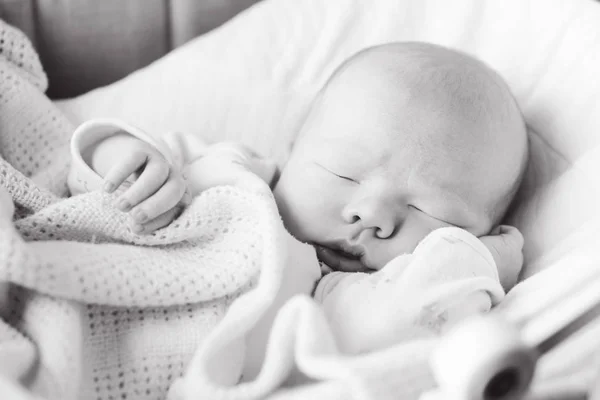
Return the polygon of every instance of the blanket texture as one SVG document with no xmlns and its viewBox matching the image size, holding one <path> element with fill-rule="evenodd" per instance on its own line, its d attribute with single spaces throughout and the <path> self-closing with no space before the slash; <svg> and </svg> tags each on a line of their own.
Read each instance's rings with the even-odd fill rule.
<svg viewBox="0 0 600 400">
<path fill-rule="evenodd" d="M 4 385 L 20 382 L 34 394 L 50 399 L 102 399 L 163 398 L 172 381 L 181 375 L 195 350 L 209 331 L 220 321 L 231 301 L 256 283 L 260 267 L 285 264 L 282 226 L 272 198 L 232 188 L 215 189 L 198 198 L 174 224 L 154 235 L 137 237 L 128 228 L 124 215 L 111 206 L 111 197 L 97 192 L 67 198 L 67 175 L 69 164 L 69 140 L 74 128 L 43 94 L 46 87 L 46 79 L 36 54 L 20 32 L 2 23 L 0 27 L 1 48 L 0 55 L 0 185 L 7 190 L 15 204 L 14 222 L 8 212 L 11 206 L 5 198 L 0 229 L 0 277 L 3 301 L 0 328 L 0 375 Z"/>
</svg>

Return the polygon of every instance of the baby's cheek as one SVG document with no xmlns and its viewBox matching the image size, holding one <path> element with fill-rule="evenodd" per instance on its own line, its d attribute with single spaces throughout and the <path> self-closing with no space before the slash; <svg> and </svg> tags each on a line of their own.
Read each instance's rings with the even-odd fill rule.
<svg viewBox="0 0 600 400">
<path fill-rule="evenodd" d="M 313 222 L 319 216 L 314 214 L 319 212 L 318 207 L 316 207 L 314 198 L 304 185 L 289 180 L 282 176 L 274 192 L 282 219 L 289 232 L 299 240 L 304 241 L 309 241 L 313 227 Z"/>
<path fill-rule="evenodd" d="M 322 239 L 326 237 L 339 226 L 341 219 L 341 211 L 343 199 L 348 197 L 344 193 L 340 193 L 336 188 L 335 182 L 332 182 L 317 174 L 309 168 L 303 168 L 292 166 L 294 168 L 287 168 L 282 172 L 281 177 L 275 189 L 275 194 L 283 221 L 289 231 L 298 239 L 304 241 L 312 241 Z"/>
</svg>

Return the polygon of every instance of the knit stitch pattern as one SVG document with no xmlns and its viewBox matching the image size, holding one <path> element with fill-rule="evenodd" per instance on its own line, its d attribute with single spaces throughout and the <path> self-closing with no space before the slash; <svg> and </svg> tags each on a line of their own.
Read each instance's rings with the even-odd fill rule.
<svg viewBox="0 0 600 400">
<path fill-rule="evenodd" d="M 270 252 L 277 247 L 278 233 L 283 229 L 272 196 L 229 187 L 211 189 L 195 199 L 175 222 L 151 235 L 139 236 L 130 231 L 127 217 L 113 206 L 115 196 L 96 192 L 68 197 L 66 179 L 69 166 L 69 140 L 74 128 L 45 95 L 47 80 L 35 51 L 22 33 L 0 21 L 0 184 L 11 196 L 16 210 L 13 216 L 0 214 L 0 291 L 6 302 L 0 305 L 0 387 L 12 387 L 14 396 L 40 396 L 47 399 L 164 399 L 171 382 L 182 375 L 191 356 L 210 330 L 222 319 L 230 303 L 256 283 L 264 259 L 279 261 Z M 18 381 L 25 382 L 29 392 L 22 392 L 13 384 Z M 11 206 L 5 202 L 0 206 L 5 211 Z M 13 355 L 15 363 L 5 363 Z"/>
</svg>

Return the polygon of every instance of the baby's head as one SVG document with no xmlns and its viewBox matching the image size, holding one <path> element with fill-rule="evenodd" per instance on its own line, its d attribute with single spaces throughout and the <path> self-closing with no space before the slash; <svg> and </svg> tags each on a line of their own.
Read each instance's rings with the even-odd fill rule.
<svg viewBox="0 0 600 400">
<path fill-rule="evenodd" d="M 371 48 L 354 55 L 336 70 L 315 101 L 276 187 L 275 193 L 286 227 L 300 240 L 316 245 L 319 258 L 333 268 L 348 271 L 379 269 L 396 256 L 412 252 L 418 243 L 432 230 L 446 226 L 459 226 L 478 236 L 488 234 L 504 215 L 520 183 L 526 164 L 528 151 L 525 125 L 515 100 L 500 76 L 482 63 L 464 54 L 435 45 L 420 43 L 394 43 Z"/>
</svg>

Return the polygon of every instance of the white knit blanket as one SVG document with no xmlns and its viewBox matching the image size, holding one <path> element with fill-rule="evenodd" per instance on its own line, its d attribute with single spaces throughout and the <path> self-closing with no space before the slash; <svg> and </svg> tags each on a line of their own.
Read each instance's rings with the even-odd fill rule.
<svg viewBox="0 0 600 400">
<path fill-rule="evenodd" d="M 229 188 L 214 189 L 196 199 L 177 221 L 153 236 L 137 236 L 128 230 L 124 215 L 111 206 L 110 197 L 97 192 L 66 198 L 66 180 L 69 160 L 68 143 L 73 128 L 44 95 L 46 78 L 35 53 L 21 33 L 0 22 L 0 185 L 8 191 L 16 206 L 14 220 L 8 211 L 12 206 L 6 198 L 0 206 L 3 214 L 0 220 L 0 272 L 2 320 L 0 324 L 0 375 L 3 385 L 22 384 L 33 393 L 49 399 L 102 398 L 163 398 L 172 381 L 181 375 L 197 347 L 223 316 L 229 304 L 257 280 L 260 267 L 277 273 L 275 266 L 285 265 L 282 238 L 284 232 L 272 198 Z M 10 392 L 0 387 L 1 397 Z"/>
</svg>

